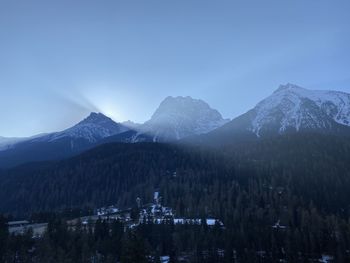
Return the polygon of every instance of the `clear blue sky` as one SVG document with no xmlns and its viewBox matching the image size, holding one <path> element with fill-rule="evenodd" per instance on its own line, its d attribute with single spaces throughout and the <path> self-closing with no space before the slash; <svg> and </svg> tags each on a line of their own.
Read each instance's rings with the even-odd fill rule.
<svg viewBox="0 0 350 263">
<path fill-rule="evenodd" d="M 101 111 L 119 121 L 130 119 L 139 122 L 147 120 L 163 98 L 169 95 L 187 95 L 205 100 L 226 117 L 232 118 L 246 111 L 278 87 L 280 83 L 291 82 L 310 89 L 334 89 L 350 92 L 350 1 L 294 0 L 219 1 L 163 0 L 118 1 L 60 0 L 54 1 L 0 0 L 0 136 L 24 136 L 64 129 L 78 121 L 91 111 Z"/>
</svg>

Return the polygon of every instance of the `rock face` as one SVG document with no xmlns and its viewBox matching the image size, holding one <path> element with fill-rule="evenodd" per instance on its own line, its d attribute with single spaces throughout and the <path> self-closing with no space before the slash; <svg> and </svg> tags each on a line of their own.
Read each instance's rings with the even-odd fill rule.
<svg viewBox="0 0 350 263">
<path fill-rule="evenodd" d="M 152 137 L 154 141 L 172 141 L 195 135 L 197 135 L 209 132 L 227 123 L 230 120 L 223 119 L 220 113 L 216 110 L 211 108 L 208 104 L 201 100 L 194 99 L 190 97 L 167 97 L 160 105 L 151 118 L 151 119 L 139 127 L 139 134 L 146 134 Z"/>
</svg>

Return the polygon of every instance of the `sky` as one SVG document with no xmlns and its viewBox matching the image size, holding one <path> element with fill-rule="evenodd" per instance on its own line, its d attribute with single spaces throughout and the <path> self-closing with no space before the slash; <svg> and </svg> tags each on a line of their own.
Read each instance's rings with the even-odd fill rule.
<svg viewBox="0 0 350 263">
<path fill-rule="evenodd" d="M 93 111 L 102 112 L 117 121 L 131 120 L 137 122 L 143 122 L 149 119 L 162 100 L 167 96 L 190 96 L 206 101 L 212 107 L 220 111 L 225 118 L 233 118 L 247 111 L 259 101 L 273 92 L 280 84 L 291 83 L 310 89 L 331 89 L 350 92 L 350 1 L 325 0 L 243 0 L 196 0 L 103 0 L 99 1 L 81 0 L 41 0 L 0 0 L 0 136 L 15 137 L 62 130 L 76 123 Z"/>
</svg>

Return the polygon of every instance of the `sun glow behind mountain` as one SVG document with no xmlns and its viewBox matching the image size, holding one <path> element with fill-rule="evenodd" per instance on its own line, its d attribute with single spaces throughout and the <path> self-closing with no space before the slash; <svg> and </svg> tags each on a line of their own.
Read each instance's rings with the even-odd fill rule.
<svg viewBox="0 0 350 263">
<path fill-rule="evenodd" d="M 116 106 L 108 102 L 109 103 L 101 103 L 103 104 L 99 107 L 101 110 L 100 112 L 116 121 L 120 122 L 121 121 L 126 119 L 121 115 L 119 110 L 118 110 Z"/>
<path fill-rule="evenodd" d="M 96 84 L 88 87 L 81 88 L 80 93 L 81 101 L 83 101 L 88 105 L 92 106 L 88 111 L 97 111 L 111 118 L 117 122 L 128 120 L 127 114 L 125 113 L 126 105 L 130 105 L 129 100 L 123 94 L 122 89 L 116 85 Z"/>
</svg>

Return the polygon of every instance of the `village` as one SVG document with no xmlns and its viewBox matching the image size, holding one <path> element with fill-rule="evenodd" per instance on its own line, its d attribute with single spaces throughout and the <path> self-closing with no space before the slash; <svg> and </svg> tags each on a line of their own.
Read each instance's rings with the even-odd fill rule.
<svg viewBox="0 0 350 263">
<path fill-rule="evenodd" d="M 74 230 L 78 225 L 85 229 L 90 229 L 94 230 L 95 225 L 98 220 L 111 223 L 116 220 L 123 223 L 125 230 L 137 228 L 141 224 L 155 224 L 194 225 L 199 225 L 203 224 L 201 218 L 184 218 L 176 217 L 176 212 L 170 207 L 162 206 L 162 198 L 159 192 L 155 191 L 153 195 L 153 202 L 143 205 L 140 198 L 136 198 L 136 203 L 138 215 L 134 217 L 132 208 L 120 209 L 113 205 L 106 207 L 95 209 L 94 213 L 95 214 L 76 218 L 67 221 L 67 225 L 69 228 Z M 33 238 L 39 238 L 43 236 L 48 227 L 48 223 L 32 223 L 26 220 L 8 222 L 9 233 L 13 235 L 23 235 L 27 233 L 31 234 Z M 224 230 L 225 226 L 221 220 L 214 218 L 206 218 L 205 224 L 209 227 L 217 226 Z M 284 231 L 287 227 L 281 224 L 279 219 L 275 224 L 271 226 L 274 230 Z M 332 262 L 333 257 L 329 255 L 322 255 L 321 259 L 317 259 L 318 262 Z M 257 251 L 257 253 L 261 258 L 265 258 L 266 251 Z M 161 257 L 161 263 L 169 262 L 169 256 Z M 220 251 L 222 257 L 224 252 Z M 185 259 L 183 262 L 187 262 Z"/>
<path fill-rule="evenodd" d="M 132 215 L 132 208 L 120 210 L 115 206 L 104 207 L 97 209 L 95 215 L 87 216 L 79 218 L 74 219 L 67 222 L 69 226 L 74 226 L 80 222 L 84 226 L 94 225 L 97 220 L 104 220 L 111 221 L 118 220 L 124 224 L 126 228 L 134 228 L 143 223 L 147 223 L 160 224 L 164 223 L 185 224 L 190 224 L 197 225 L 202 224 L 202 219 L 196 218 L 177 218 L 173 209 L 170 207 L 163 206 L 161 202 L 162 198 L 157 190 L 153 196 L 153 202 L 143 205 L 140 198 L 136 198 L 136 202 L 138 210 L 138 216 L 134 217 Z M 220 220 L 213 218 L 207 218 L 205 223 L 209 226 L 213 226 L 216 224 L 221 227 L 224 227 L 224 225 Z"/>
<path fill-rule="evenodd" d="M 193 225 L 198 225 L 202 224 L 202 219 L 198 218 L 176 218 L 175 211 L 170 207 L 163 206 L 161 202 L 162 198 L 159 192 L 155 191 L 153 195 L 153 202 L 143 205 L 140 198 L 136 199 L 138 215 L 136 217 L 132 215 L 133 210 L 132 208 L 124 209 L 120 209 L 113 205 L 96 209 L 94 214 L 86 216 L 75 218 L 67 221 L 68 227 L 74 229 L 78 224 L 85 228 L 91 227 L 93 229 L 98 220 L 103 220 L 110 222 L 117 220 L 123 223 L 126 229 L 134 228 L 141 224 L 146 223 L 160 224 L 167 223 L 172 223 L 176 225 L 182 225 L 186 224 Z M 9 233 L 15 235 L 22 235 L 29 232 L 30 230 L 34 238 L 40 238 L 45 232 L 48 226 L 48 223 L 33 223 L 26 220 L 8 222 Z M 215 218 L 206 218 L 205 224 L 210 227 L 212 227 L 216 225 L 222 228 L 224 227 L 223 222 Z"/>
</svg>

